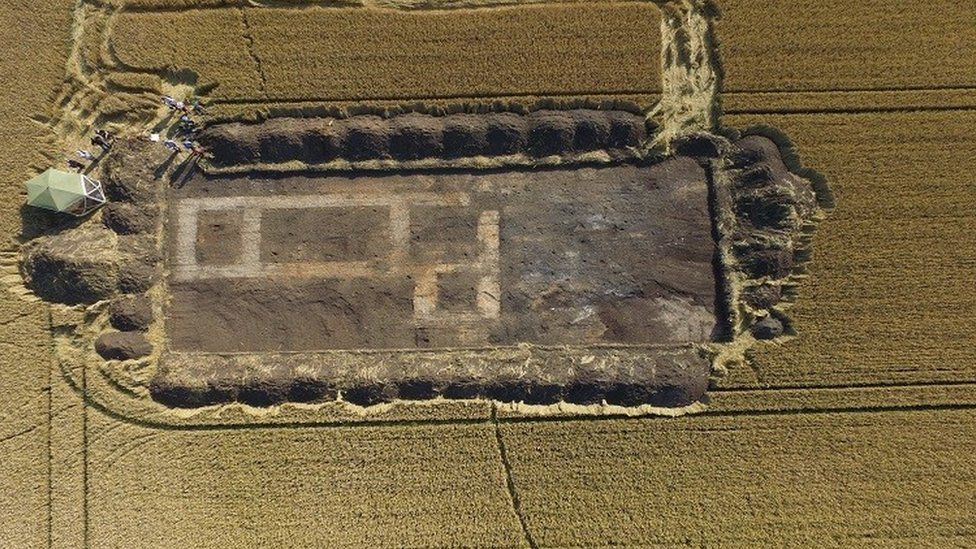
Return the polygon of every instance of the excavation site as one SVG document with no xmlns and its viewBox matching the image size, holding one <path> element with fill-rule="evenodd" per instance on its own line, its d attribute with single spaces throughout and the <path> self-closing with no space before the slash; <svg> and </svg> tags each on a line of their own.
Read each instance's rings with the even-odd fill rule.
<svg viewBox="0 0 976 549">
<path fill-rule="evenodd" d="M 486 399 L 535 405 L 557 404 L 682 407 L 701 400 L 723 349 L 744 338 L 773 339 L 790 335 L 788 319 L 776 306 L 790 297 L 785 282 L 804 260 L 801 238 L 819 209 L 813 183 L 789 171 L 774 139 L 760 135 L 725 137 L 701 132 L 674 140 L 670 154 L 647 146 L 659 130 L 636 109 L 541 108 L 534 110 L 449 114 L 354 115 L 347 118 L 273 118 L 265 121 L 214 123 L 198 138 L 212 153 L 208 158 L 162 172 L 167 160 L 151 142 L 132 138 L 113 147 L 104 167 L 105 192 L 116 201 L 105 210 L 102 226 L 39 240 L 25 257 L 25 273 L 38 295 L 112 298 L 107 321 L 121 331 L 101 334 L 93 345 L 98 356 L 109 360 L 149 358 L 154 364 L 148 386 L 152 398 L 170 407 L 189 408 L 234 402 L 257 406 L 334 400 L 361 407 L 399 400 Z M 115 268 L 110 275 L 93 263 L 97 256 L 75 257 L 87 238 Z M 65 269 L 79 271 L 65 281 Z"/>
<path fill-rule="evenodd" d="M 0 276 L 0 548 L 475 547 L 976 547 L 976 291 L 976 177 L 976 1 L 553 0 L 0 0 L 1 143 Z"/>
</svg>

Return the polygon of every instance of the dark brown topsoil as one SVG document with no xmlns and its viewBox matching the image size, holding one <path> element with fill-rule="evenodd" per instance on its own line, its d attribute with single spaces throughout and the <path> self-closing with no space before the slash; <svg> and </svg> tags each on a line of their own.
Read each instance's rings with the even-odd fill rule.
<svg viewBox="0 0 976 549">
<path fill-rule="evenodd" d="M 699 400 L 707 388 L 710 361 L 691 348 L 624 350 L 592 349 L 581 355 L 572 351 L 536 348 L 493 355 L 490 351 L 472 351 L 455 354 L 395 351 L 343 356 L 327 353 L 280 353 L 207 355 L 175 353 L 165 355 L 150 388 L 154 398 L 170 406 L 196 407 L 219 402 L 239 401 L 259 407 L 286 402 L 303 402 L 342 399 L 353 404 L 370 405 L 395 399 L 416 400 L 440 396 L 456 399 L 487 398 L 505 402 L 519 401 L 531 404 L 548 404 L 560 401 L 582 404 L 607 403 L 626 406 L 649 404 L 660 406 L 684 406 Z"/>
<path fill-rule="evenodd" d="M 707 189 L 703 170 L 691 159 L 679 158 L 648 166 L 626 164 L 609 167 L 508 172 L 456 172 L 408 175 L 209 179 L 201 174 L 173 194 L 171 200 L 247 195 L 258 208 L 260 198 L 303 195 L 372 200 L 378 204 L 298 208 L 268 207 L 261 212 L 259 259 L 269 273 L 172 281 L 166 326 L 173 350 L 209 352 L 508 346 L 526 342 L 543 345 L 630 344 L 679 344 L 708 341 L 720 323 L 715 317 L 716 287 Z M 235 265 L 241 248 L 238 211 L 200 210 L 195 256 L 201 265 Z M 480 229 L 497 232 L 497 258 L 492 260 L 488 244 L 479 237 L 479 223 L 496 211 L 499 220 Z M 397 203 L 410 217 L 401 242 L 396 244 L 390 203 Z M 432 276 L 433 309 L 427 314 L 415 310 L 424 282 Z M 416 204 L 418 193 L 454 202 L 450 205 Z M 345 272 L 342 263 L 355 263 L 367 271 Z"/>
<path fill-rule="evenodd" d="M 341 159 L 359 161 L 382 159 L 413 160 L 428 158 L 455 158 L 473 156 L 494 156 L 524 153 L 536 157 L 572 154 L 598 150 L 619 151 L 640 145 L 647 135 L 645 116 L 624 111 L 581 109 L 566 110 L 540 110 L 527 114 L 504 112 L 440 115 L 410 113 L 387 118 L 374 115 L 359 115 L 344 119 L 304 118 L 274 118 L 259 124 L 223 123 L 208 128 L 200 135 L 200 141 L 213 155 L 213 165 L 220 166 L 257 163 L 271 164 L 295 160 L 314 165 Z"/>
<path fill-rule="evenodd" d="M 726 322 L 717 315 L 714 252 L 705 171 L 691 158 L 673 158 L 657 164 L 513 171 L 450 171 L 380 175 L 196 177 L 170 195 L 169 247 L 175 259 L 180 203 L 198 206 L 195 258 L 201 270 L 195 278 L 171 278 L 166 324 L 170 345 L 151 386 L 153 397 L 167 405 L 189 407 L 236 400 L 254 405 L 335 399 L 366 405 L 393 399 L 490 398 L 505 401 L 686 405 L 699 399 L 707 387 L 709 363 L 691 344 L 709 341 Z M 515 136 L 540 148 L 551 140 L 573 139 L 560 120 L 539 115 L 519 134 L 505 124 L 488 124 L 487 143 L 499 144 Z M 245 235 L 241 216 L 259 209 L 260 229 Z M 612 123 L 596 120 L 589 131 L 600 139 L 612 132 Z M 641 344 L 639 348 L 578 348 L 595 344 Z M 238 197 L 249 198 L 241 205 L 219 210 Z M 413 155 L 384 137 L 382 145 Z M 242 261 L 245 244 L 251 250 L 251 265 Z M 523 342 L 539 345 L 518 351 Z M 376 128 L 363 124 L 364 135 Z"/>
</svg>

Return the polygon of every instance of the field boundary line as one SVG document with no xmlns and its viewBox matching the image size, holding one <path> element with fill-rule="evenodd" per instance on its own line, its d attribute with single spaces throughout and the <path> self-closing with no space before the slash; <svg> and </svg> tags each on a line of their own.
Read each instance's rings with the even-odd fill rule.
<svg viewBox="0 0 976 549">
<path fill-rule="evenodd" d="M 620 90 L 598 91 L 593 90 L 548 92 L 544 91 L 521 92 L 494 94 L 458 94 L 426 95 L 422 96 L 412 95 L 362 97 L 347 96 L 326 98 L 322 97 L 272 97 L 262 98 L 240 97 L 215 97 L 207 101 L 211 105 L 251 105 L 262 106 L 269 105 L 339 103 L 398 101 L 414 102 L 428 100 L 432 101 L 443 100 L 494 100 L 510 98 L 528 98 L 537 97 L 541 99 L 555 97 L 567 97 L 600 96 L 609 97 L 643 95 L 661 95 L 663 90 L 634 89 L 636 90 Z"/>
<path fill-rule="evenodd" d="M 732 109 L 724 110 L 722 114 L 736 115 L 761 114 L 804 115 L 831 114 L 868 114 L 872 113 L 887 114 L 894 114 L 918 112 L 943 112 L 966 111 L 976 111 L 976 105 L 970 106 L 950 106 L 930 107 L 913 106 L 849 108 L 844 107 L 840 108 L 799 108 L 793 109 L 789 108 L 779 109 Z"/>
<path fill-rule="evenodd" d="M 526 516 L 522 507 L 521 500 L 517 489 L 511 464 L 508 458 L 507 451 L 504 441 L 499 420 L 497 413 L 497 405 L 493 404 L 491 411 L 491 420 L 494 426 L 494 429 L 498 452 L 506 478 L 506 487 L 514 513 L 520 524 L 524 538 L 528 546 L 532 549 L 537 549 L 538 545 L 535 541 L 528 527 Z"/>
</svg>

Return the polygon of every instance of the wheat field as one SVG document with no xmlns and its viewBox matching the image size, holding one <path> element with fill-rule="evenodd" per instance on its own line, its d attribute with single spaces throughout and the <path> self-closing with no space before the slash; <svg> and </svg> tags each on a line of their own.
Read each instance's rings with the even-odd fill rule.
<svg viewBox="0 0 976 549">
<path fill-rule="evenodd" d="M 976 142 L 976 29 L 972 3 L 943 0 L 910 3 L 825 1 L 815 5 L 723 0 L 714 29 L 723 76 L 721 125 L 730 128 L 772 125 L 790 137 L 802 162 L 827 177 L 837 202 L 813 241 L 813 257 L 792 310 L 797 338 L 754 348 L 749 364 L 736 367 L 716 383 L 702 412 L 678 418 L 527 418 L 483 405 L 459 407 L 445 418 L 390 416 L 371 425 L 338 425 L 274 409 L 255 420 L 232 408 L 214 416 L 149 415 L 116 387 L 54 361 L 50 309 L 6 290 L 0 304 L 0 483 L 0 547 L 467 546 L 471 547 L 672 546 L 948 547 L 976 545 L 976 416 L 976 347 L 971 327 L 976 317 L 976 194 L 972 193 Z M 171 86 L 198 86 L 224 117 L 280 109 L 497 101 L 530 102 L 544 97 L 629 100 L 650 108 L 662 93 L 660 7 L 643 2 L 596 3 L 402 12 L 324 2 L 273 2 L 266 8 L 234 0 L 118 0 L 91 2 L 1 0 L 0 40 L 8 49 L 0 64 L 12 84 L 1 89 L 3 281 L 9 282 L 21 228 L 47 221 L 21 218 L 22 182 L 70 150 L 65 135 L 81 112 L 63 93 L 80 69 L 91 85 L 113 81 L 124 110 Z M 83 69 L 71 65 L 80 43 L 87 52 Z M 104 32 L 86 37 L 79 30 L 87 20 Z"/>
<path fill-rule="evenodd" d="M 617 5 L 504 7 L 488 10 L 473 10 L 462 18 L 452 11 L 426 12 L 366 10 L 358 8 L 310 8 L 303 10 L 220 9 L 163 13 L 122 13 L 115 22 L 110 42 L 121 65 L 140 70 L 164 70 L 178 60 L 179 67 L 192 68 L 203 82 L 219 81 L 214 98 L 269 98 L 281 101 L 390 101 L 409 102 L 437 99 L 460 101 L 491 97 L 542 97 L 652 94 L 661 90 L 660 65 L 654 53 L 660 49 L 660 11 L 649 3 L 622 3 Z"/>
</svg>

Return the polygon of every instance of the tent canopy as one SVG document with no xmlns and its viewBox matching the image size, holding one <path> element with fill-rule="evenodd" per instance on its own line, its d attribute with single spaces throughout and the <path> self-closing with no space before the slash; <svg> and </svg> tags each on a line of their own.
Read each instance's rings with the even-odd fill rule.
<svg viewBox="0 0 976 549">
<path fill-rule="evenodd" d="M 89 178 L 83 174 L 63 171 L 52 168 L 31 179 L 26 183 L 28 196 L 27 201 L 28 205 L 79 216 L 85 215 L 106 202 L 100 183 Z"/>
</svg>

